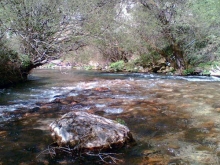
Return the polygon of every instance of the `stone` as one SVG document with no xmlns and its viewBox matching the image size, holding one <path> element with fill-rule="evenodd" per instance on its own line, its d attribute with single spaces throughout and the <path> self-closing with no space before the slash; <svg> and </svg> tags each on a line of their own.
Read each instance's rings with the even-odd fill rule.
<svg viewBox="0 0 220 165">
<path fill-rule="evenodd" d="M 133 141 L 133 138 L 131 134 L 129 129 L 125 126 L 113 120 L 107 119 L 103 117 L 81 111 L 74 111 L 68 113 L 64 115 L 59 119 L 55 121 L 50 124 L 50 129 L 52 132 L 52 136 L 56 142 L 60 146 L 68 146 L 76 150 L 82 149 L 89 150 L 104 149 L 108 149 L 120 147 L 124 146 L 128 142 Z"/>
<path fill-rule="evenodd" d="M 5 138 L 7 136 L 7 132 L 5 131 L 0 131 L 0 137 L 4 138 L 3 137 Z"/>
<path fill-rule="evenodd" d="M 216 112 L 220 112 L 220 108 L 216 108 L 215 110 Z"/>
<path fill-rule="evenodd" d="M 52 64 L 56 64 L 57 65 L 61 63 L 62 61 L 58 59 L 59 60 L 52 60 L 51 62 Z"/>
</svg>

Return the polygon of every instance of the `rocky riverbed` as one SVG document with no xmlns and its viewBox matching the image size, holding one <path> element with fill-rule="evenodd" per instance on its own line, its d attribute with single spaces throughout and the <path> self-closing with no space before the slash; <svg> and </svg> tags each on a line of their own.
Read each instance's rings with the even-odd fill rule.
<svg viewBox="0 0 220 165">
<path fill-rule="evenodd" d="M 83 74 L 82 72 L 73 74 L 69 72 L 65 74 L 60 73 L 60 78 L 57 77 L 57 71 L 51 79 L 45 79 L 46 76 L 53 76 L 51 69 L 48 73 L 42 70 L 38 70 L 43 78 L 37 80 L 36 90 L 33 87 L 35 81 L 31 81 L 30 88 L 27 83 L 22 90 L 18 88 L 4 91 L 1 96 L 3 101 L 17 98 L 17 105 L 15 102 L 7 102 L 7 109 L 5 109 L 6 105 L 1 106 L 1 119 L 3 119 L 0 125 L 0 162 L 3 164 L 93 164 L 106 164 L 102 161 L 100 162 L 100 156 L 108 162 L 113 162 L 117 159 L 119 164 L 133 165 L 154 164 L 219 164 L 219 146 L 220 132 L 219 103 L 220 95 L 218 78 L 210 77 L 180 77 L 172 77 L 157 75 L 134 74 L 130 75 L 124 74 L 109 74 L 111 73 L 95 74 L 91 72 Z M 49 127 L 51 123 L 61 118 L 64 114 L 77 111 L 84 112 L 91 114 L 100 116 L 110 119 L 127 126 L 130 130 L 136 142 L 135 145 L 126 145 L 120 149 L 114 150 L 108 153 L 90 153 L 86 156 L 79 155 L 74 156 L 67 150 L 62 154 L 54 144 Z M 47 83 L 52 82 L 51 88 Z M 32 95 L 38 91 L 38 95 Z M 32 98 L 36 96 L 35 100 Z"/>
</svg>

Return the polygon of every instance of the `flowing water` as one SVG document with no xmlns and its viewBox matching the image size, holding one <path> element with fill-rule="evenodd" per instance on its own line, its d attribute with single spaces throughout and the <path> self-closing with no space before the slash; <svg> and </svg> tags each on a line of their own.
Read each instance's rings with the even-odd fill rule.
<svg viewBox="0 0 220 165">
<path fill-rule="evenodd" d="M 64 155 L 56 155 L 51 156 L 47 151 L 48 146 L 53 143 L 48 126 L 54 120 L 58 118 L 65 113 L 76 110 L 81 110 L 100 115 L 117 121 L 127 125 L 130 129 L 136 141 L 136 143 L 119 150 L 112 156 L 112 160 L 118 158 L 117 164 L 135 165 L 156 164 L 168 164 L 172 165 L 183 164 L 193 164 L 197 165 L 204 164 L 220 164 L 220 79 L 216 77 L 179 77 L 137 73 L 127 74 L 119 74 L 65 70 L 67 71 L 53 70 L 44 70 L 36 69 L 30 76 L 28 82 L 6 89 L 0 90 L 0 165 L 13 165 L 15 164 L 24 165 L 71 164 L 75 165 L 82 164 L 107 164 L 99 158 Z M 58 99 L 63 99 L 62 104 L 58 104 L 53 100 Z"/>
</svg>

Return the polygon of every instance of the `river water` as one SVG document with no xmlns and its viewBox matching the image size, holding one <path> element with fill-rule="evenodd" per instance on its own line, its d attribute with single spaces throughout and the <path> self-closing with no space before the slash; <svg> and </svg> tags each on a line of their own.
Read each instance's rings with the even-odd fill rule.
<svg viewBox="0 0 220 165">
<path fill-rule="evenodd" d="M 64 155 L 60 154 L 51 156 L 47 149 L 50 144 L 53 143 L 48 126 L 51 122 L 67 112 L 77 110 L 82 110 L 116 120 L 128 126 L 133 134 L 136 143 L 114 152 L 113 158 L 118 158 L 117 163 L 129 165 L 162 164 L 168 164 L 172 165 L 183 164 L 211 164 L 216 165 L 220 163 L 220 79 L 216 77 L 198 77 L 194 76 L 188 77 L 169 76 L 139 73 L 106 73 L 86 71 L 62 70 L 50 70 L 36 69 L 31 74 L 28 82 L 6 89 L 0 90 L 0 165 L 8 165 L 12 164 L 27 165 L 31 164 L 35 165 L 60 164 L 106 164 L 100 158 Z M 62 104 L 57 104 L 53 102 L 58 98 L 63 99 Z M 64 98 L 72 98 L 70 102 Z M 109 89 L 106 91 L 101 91 L 101 89 Z"/>
</svg>

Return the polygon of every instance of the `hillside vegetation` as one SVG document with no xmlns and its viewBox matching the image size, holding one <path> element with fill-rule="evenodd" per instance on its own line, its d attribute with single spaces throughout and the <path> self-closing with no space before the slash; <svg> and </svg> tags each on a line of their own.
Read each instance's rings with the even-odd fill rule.
<svg viewBox="0 0 220 165">
<path fill-rule="evenodd" d="M 220 61 L 220 4 L 219 0 L 141 0 L 94 0 L 83 2 L 79 0 L 40 0 L 36 1 L 32 0 L 2 0 L 0 3 L 0 58 L 1 56 L 0 75 L 1 79 L 0 86 L 16 83 L 25 80 L 28 74 L 32 69 L 51 62 L 56 59 L 67 59 L 72 65 L 81 66 L 88 69 L 96 68 L 100 69 L 107 68 L 113 71 L 143 71 L 169 73 L 174 73 L 182 75 L 187 74 L 208 73 L 208 70 L 218 68 Z"/>
</svg>

